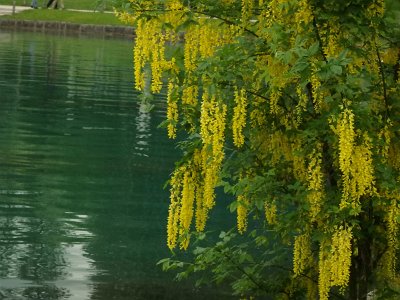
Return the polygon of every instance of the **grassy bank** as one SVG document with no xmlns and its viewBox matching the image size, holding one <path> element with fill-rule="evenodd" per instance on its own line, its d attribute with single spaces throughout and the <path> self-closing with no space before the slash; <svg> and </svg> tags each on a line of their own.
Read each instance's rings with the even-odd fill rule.
<svg viewBox="0 0 400 300">
<path fill-rule="evenodd" d="M 65 8 L 64 10 L 45 9 L 48 0 L 38 0 L 39 9 L 24 11 L 14 15 L 0 16 L 0 19 L 31 20 L 29 21 L 53 21 L 74 23 L 83 24 L 106 25 L 126 25 L 118 20 L 112 13 L 93 12 L 96 10 L 100 10 L 102 8 L 98 4 L 105 4 L 106 10 L 112 10 L 112 0 L 64 0 Z M 30 6 L 32 0 L 15 0 L 17 6 Z M 13 0 L 0 0 L 0 5 L 12 5 Z M 94 11 L 92 12 L 84 12 L 70 11 L 72 10 L 83 10 Z"/>
<path fill-rule="evenodd" d="M 64 4 L 66 9 L 74 9 L 91 10 L 100 9 L 100 4 L 105 4 L 106 10 L 112 10 L 112 0 L 64 0 Z M 16 4 L 16 5 L 23 6 L 30 6 L 31 4 L 31 0 L 15 0 Z M 11 5 L 13 4 L 13 0 L 0 0 L 0 5 Z M 46 7 L 48 0 L 38 0 L 39 7 Z"/>
<path fill-rule="evenodd" d="M 9 15 L 1 16 L 0 19 L 30 20 L 35 21 L 53 21 L 74 23 L 83 24 L 106 25 L 117 25 L 119 26 L 126 25 L 118 20 L 118 19 L 114 14 L 104 13 L 78 12 L 74 11 L 62 10 L 56 10 L 39 9 L 35 10 L 30 10 L 24 11 L 14 15 Z"/>
</svg>

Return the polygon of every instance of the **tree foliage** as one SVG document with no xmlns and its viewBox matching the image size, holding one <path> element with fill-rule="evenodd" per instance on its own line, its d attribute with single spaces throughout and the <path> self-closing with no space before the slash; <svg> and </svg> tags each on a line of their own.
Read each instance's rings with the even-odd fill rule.
<svg viewBox="0 0 400 300">
<path fill-rule="evenodd" d="M 197 248 L 195 260 L 182 275 L 209 268 L 217 281 L 231 280 L 236 292 L 243 295 L 271 295 L 292 298 L 326 299 L 330 297 L 366 299 L 367 295 L 386 298 L 400 291 L 399 265 L 400 177 L 400 87 L 400 43 L 399 12 L 396 1 L 371 0 L 338 1 L 330 0 L 224 0 L 218 1 L 132 0 L 124 2 L 118 16 L 136 27 L 134 54 L 136 88 L 147 93 L 159 93 L 165 85 L 167 92 L 167 112 L 165 126 L 171 139 L 179 136 L 184 154 L 170 178 L 170 204 L 168 220 L 168 248 L 187 249 L 194 231 L 201 233 L 205 230 L 209 213 L 216 201 L 215 187 L 221 186 L 236 199 L 229 206 L 237 215 L 237 229 L 240 235 L 250 230 L 249 238 L 242 244 L 232 239 L 236 234 L 224 234 L 215 247 Z M 273 287 L 271 275 L 279 278 L 281 272 L 273 269 L 284 269 L 286 275 Z M 289 266 L 279 259 L 285 252 L 291 259 Z M 165 268 L 183 266 L 167 259 Z M 239 270 L 242 276 L 232 276 Z"/>
</svg>

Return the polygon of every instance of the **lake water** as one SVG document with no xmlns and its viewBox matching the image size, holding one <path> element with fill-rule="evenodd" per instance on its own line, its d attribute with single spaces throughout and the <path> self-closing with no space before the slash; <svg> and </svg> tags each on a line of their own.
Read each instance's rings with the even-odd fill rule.
<svg viewBox="0 0 400 300">
<path fill-rule="evenodd" d="M 132 41 L 64 37 L 32 33 L 17 33 L 2 30 L 0 34 L 0 299 L 40 299 L 44 300 L 73 299 L 81 300 L 88 299 L 179 299 L 196 298 L 203 299 L 206 295 L 192 292 L 189 284 L 172 282 L 172 274 L 165 274 L 155 265 L 158 260 L 169 255 L 165 243 L 165 230 L 168 202 L 168 192 L 162 188 L 179 154 L 171 141 L 167 140 L 165 131 L 156 127 L 164 119 L 165 109 L 162 98 L 153 99 L 154 108 L 150 113 L 147 106 L 141 102 L 133 88 Z M 211 291 L 207 298 L 217 296 Z"/>
</svg>

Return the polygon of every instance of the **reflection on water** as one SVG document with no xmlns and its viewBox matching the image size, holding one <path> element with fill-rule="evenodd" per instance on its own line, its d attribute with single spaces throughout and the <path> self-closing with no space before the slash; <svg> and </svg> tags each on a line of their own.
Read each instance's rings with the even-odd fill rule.
<svg viewBox="0 0 400 300">
<path fill-rule="evenodd" d="M 133 88 L 132 71 L 131 43 L 127 41 L 71 38 L 0 31 L 0 299 L 40 299 L 44 300 L 77 299 L 119 300 L 130 299 L 175 299 L 192 297 L 196 295 L 182 284 L 177 285 L 154 264 L 168 255 L 165 245 L 165 217 L 167 213 L 167 192 L 161 189 L 171 170 L 177 154 L 163 131 L 156 128 L 164 116 L 163 101 L 154 98 L 154 110 L 150 113 L 148 103 L 138 101 Z M 207 294 L 199 294 L 198 298 L 203 299 Z M 214 294 L 210 292 L 207 297 L 211 299 Z"/>
<path fill-rule="evenodd" d="M 151 115 L 148 108 L 149 105 L 144 101 L 141 101 L 137 112 L 136 121 L 136 142 L 134 148 L 134 154 L 140 156 L 144 156 L 148 157 L 149 145 L 149 140 L 151 136 Z"/>
</svg>

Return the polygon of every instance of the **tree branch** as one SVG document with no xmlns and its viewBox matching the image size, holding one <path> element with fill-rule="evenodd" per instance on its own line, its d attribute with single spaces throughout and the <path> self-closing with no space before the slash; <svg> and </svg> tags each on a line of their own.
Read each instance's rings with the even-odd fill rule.
<svg viewBox="0 0 400 300">
<path fill-rule="evenodd" d="M 379 50 L 377 45 L 375 41 L 374 44 L 378 61 L 380 74 L 382 83 L 384 100 L 385 106 L 385 115 L 386 119 L 388 115 L 388 104 L 387 91 L 386 80 L 384 72 L 381 58 Z"/>
</svg>

